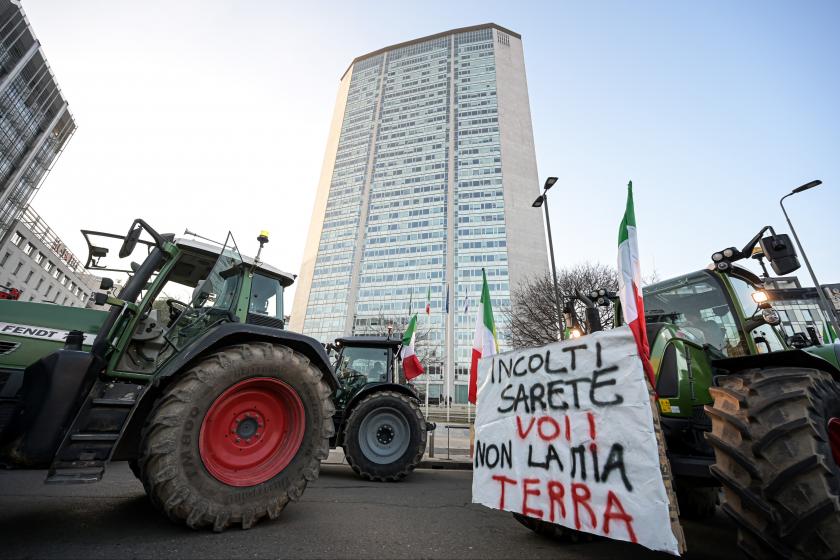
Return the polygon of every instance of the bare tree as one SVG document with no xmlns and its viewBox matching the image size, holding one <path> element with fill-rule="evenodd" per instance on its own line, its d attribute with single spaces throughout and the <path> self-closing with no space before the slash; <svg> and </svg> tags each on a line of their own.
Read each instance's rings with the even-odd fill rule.
<svg viewBox="0 0 840 560">
<path fill-rule="evenodd" d="M 645 287 L 657 283 L 662 280 L 659 274 L 657 269 L 654 267 L 648 275 L 642 277 L 641 281 L 643 287 Z"/>
<path fill-rule="evenodd" d="M 388 326 L 392 329 L 391 333 L 392 337 L 402 337 L 408 327 L 410 318 L 405 316 L 395 317 L 386 317 L 381 311 L 377 317 L 366 318 L 363 323 L 357 325 L 354 330 L 354 335 L 388 336 Z M 421 322 L 418 318 L 418 322 L 415 332 L 415 353 L 424 367 L 441 361 L 437 354 L 437 345 L 431 341 L 430 328 L 421 326 Z"/>
<path fill-rule="evenodd" d="M 510 344 L 515 348 L 521 348 L 541 345 L 558 340 L 558 322 L 554 286 L 551 273 L 540 276 L 531 277 L 512 290 L 511 297 L 511 308 L 505 315 L 508 324 Z M 596 290 L 603 289 L 614 292 L 619 288 L 616 268 L 598 263 L 587 263 L 558 270 L 558 285 L 562 307 L 572 300 L 577 316 L 583 320 L 585 307 L 583 303 L 573 298 L 579 290 L 587 294 Z M 611 305 L 606 307 L 598 306 L 603 327 L 612 329 L 614 309 Z"/>
</svg>

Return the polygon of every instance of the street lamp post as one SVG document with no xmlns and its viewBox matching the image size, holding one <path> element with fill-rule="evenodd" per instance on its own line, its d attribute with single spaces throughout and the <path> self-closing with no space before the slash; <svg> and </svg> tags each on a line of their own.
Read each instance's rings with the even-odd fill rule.
<svg viewBox="0 0 840 560">
<path fill-rule="evenodd" d="M 818 281 L 808 259 L 806 254 L 784 206 L 784 200 L 791 196 L 822 184 L 822 180 L 815 180 L 794 189 L 789 193 L 780 199 L 780 205 L 801 254 L 817 291 L 822 310 L 827 315 L 827 319 L 833 326 L 835 332 L 840 333 L 840 328 L 833 312 L 826 298 L 822 287 Z"/>
<path fill-rule="evenodd" d="M 564 340 L 563 317 L 558 284 L 555 261 L 548 206 L 547 192 L 557 181 L 557 177 L 550 177 L 545 181 L 543 193 L 532 203 L 532 207 L 539 208 L 541 205 L 544 209 L 548 235 L 549 248 L 554 287 L 555 302 L 557 311 L 557 319 L 560 336 L 560 340 Z"/>
</svg>

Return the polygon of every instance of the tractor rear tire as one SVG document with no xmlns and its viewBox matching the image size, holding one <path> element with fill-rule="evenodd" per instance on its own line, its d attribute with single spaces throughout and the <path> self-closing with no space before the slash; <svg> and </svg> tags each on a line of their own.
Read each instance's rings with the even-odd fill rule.
<svg viewBox="0 0 840 560">
<path fill-rule="evenodd" d="M 331 392 L 320 371 L 303 355 L 283 346 L 267 343 L 251 343 L 227 347 L 209 356 L 181 374 L 165 388 L 143 428 L 138 462 L 142 481 L 152 503 L 174 521 L 195 529 L 209 527 L 218 533 L 235 524 L 247 529 L 264 517 L 275 519 L 289 502 L 298 500 L 309 482 L 318 478 L 320 461 L 329 455 L 329 439 L 333 433 Z"/>
<path fill-rule="evenodd" d="M 721 378 L 718 387 L 710 388 L 715 404 L 705 408 L 712 421 L 712 432 L 706 437 L 715 450 L 716 460 L 710 471 L 722 482 L 724 490 L 722 508 L 738 525 L 738 544 L 746 555 L 755 558 L 836 559 L 840 550 L 840 385 L 825 371 L 806 368 L 781 367 L 749 370 Z"/>
<path fill-rule="evenodd" d="M 385 390 L 373 393 L 360 401 L 352 410 L 347 420 L 343 441 L 345 455 L 352 469 L 360 476 L 368 480 L 395 482 L 403 479 L 420 463 L 426 448 L 427 436 L 425 419 L 416 400 L 398 392 Z"/>
</svg>

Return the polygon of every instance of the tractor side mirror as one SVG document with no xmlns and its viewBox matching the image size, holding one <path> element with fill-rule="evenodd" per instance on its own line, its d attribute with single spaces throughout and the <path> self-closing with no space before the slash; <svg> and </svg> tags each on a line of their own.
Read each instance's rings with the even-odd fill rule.
<svg viewBox="0 0 840 560">
<path fill-rule="evenodd" d="M 132 228 L 126 236 L 122 245 L 120 248 L 119 255 L 120 258 L 125 258 L 132 254 L 142 233 L 143 229 L 141 225 L 138 224 Z"/>
<path fill-rule="evenodd" d="M 103 290 L 109 290 L 113 288 L 114 284 L 114 283 L 113 279 L 105 277 L 104 276 L 101 280 L 100 285 L 100 289 Z"/>
<path fill-rule="evenodd" d="M 792 272 L 800 268 L 800 266 L 795 249 L 788 235 L 786 234 L 777 234 L 762 238 L 759 241 L 762 251 L 771 264 L 774 271 L 778 276 L 783 276 Z"/>
</svg>

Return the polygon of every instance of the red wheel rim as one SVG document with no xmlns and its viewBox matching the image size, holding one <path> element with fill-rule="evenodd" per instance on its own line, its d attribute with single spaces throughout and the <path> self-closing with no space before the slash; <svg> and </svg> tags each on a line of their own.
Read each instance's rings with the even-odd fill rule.
<svg viewBox="0 0 840 560">
<path fill-rule="evenodd" d="M 203 463 L 210 474 L 223 483 L 236 487 L 252 486 L 267 481 L 286 468 L 296 454 L 303 440 L 305 423 L 305 414 L 302 402 L 296 391 L 284 382 L 273 378 L 257 377 L 240 381 L 226 390 L 213 402 L 202 423 L 199 438 L 199 451 Z"/>
<path fill-rule="evenodd" d="M 833 417 L 828 422 L 827 429 L 830 446 L 834 460 L 839 467 L 840 465 L 840 419 Z"/>
</svg>

